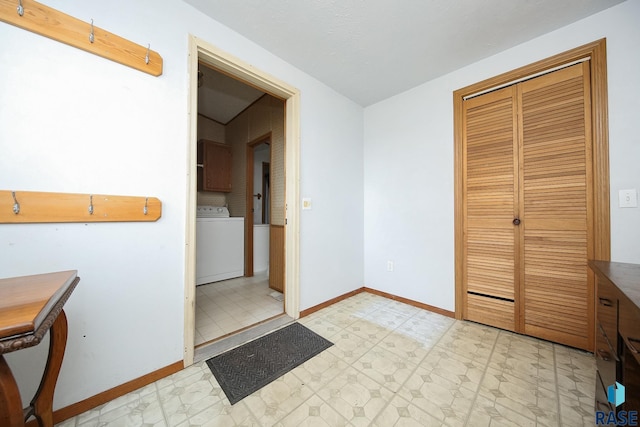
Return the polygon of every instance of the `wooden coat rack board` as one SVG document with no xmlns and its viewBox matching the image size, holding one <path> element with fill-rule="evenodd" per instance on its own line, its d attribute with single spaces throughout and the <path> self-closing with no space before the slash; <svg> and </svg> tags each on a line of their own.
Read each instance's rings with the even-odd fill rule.
<svg viewBox="0 0 640 427">
<path fill-rule="evenodd" d="M 139 45 L 93 25 L 93 20 L 88 23 L 32 0 L 0 0 L 0 20 L 7 23 L 66 44 L 133 68 L 155 76 L 162 75 L 163 62 L 161 56 L 147 47 Z"/>
<path fill-rule="evenodd" d="M 0 190 L 0 223 L 57 223 L 80 222 L 128 222 L 157 221 L 161 216 L 161 201 L 154 197 L 145 197 L 81 194 L 19 191 L 12 191 Z"/>
</svg>

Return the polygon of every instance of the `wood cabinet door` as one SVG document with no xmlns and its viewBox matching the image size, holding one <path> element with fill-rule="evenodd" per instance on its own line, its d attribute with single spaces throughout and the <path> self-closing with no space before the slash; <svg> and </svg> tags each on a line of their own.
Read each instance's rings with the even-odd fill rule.
<svg viewBox="0 0 640 427">
<path fill-rule="evenodd" d="M 588 61 L 521 83 L 518 87 L 520 101 L 521 175 L 521 243 L 523 250 L 521 265 L 521 291 L 523 295 L 521 326 L 524 333 L 579 348 L 592 349 L 594 342 L 594 280 L 588 271 L 587 260 L 593 257 L 592 156 L 590 108 L 590 79 Z"/>
<path fill-rule="evenodd" d="M 203 170 L 202 183 L 202 191 L 209 191 L 229 192 L 232 190 L 231 181 L 231 147 L 227 145 L 210 141 L 201 141 L 201 150 Z"/>
<path fill-rule="evenodd" d="M 466 319 L 510 330 L 515 330 L 516 288 L 514 281 L 519 250 L 518 228 L 512 223 L 518 214 L 518 175 L 517 160 L 518 156 L 516 116 L 516 87 L 509 87 L 464 102 L 463 162 L 466 166 L 463 179 L 464 219 L 464 264 L 463 279 L 466 290 Z"/>
</svg>

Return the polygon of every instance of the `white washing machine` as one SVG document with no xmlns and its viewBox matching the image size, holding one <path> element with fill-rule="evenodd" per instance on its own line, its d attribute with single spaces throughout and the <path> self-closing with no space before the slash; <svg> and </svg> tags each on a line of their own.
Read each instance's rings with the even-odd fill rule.
<svg viewBox="0 0 640 427">
<path fill-rule="evenodd" d="M 244 217 L 230 217 L 227 207 L 205 206 L 198 206 L 196 222 L 196 285 L 214 282 L 244 276 Z"/>
</svg>

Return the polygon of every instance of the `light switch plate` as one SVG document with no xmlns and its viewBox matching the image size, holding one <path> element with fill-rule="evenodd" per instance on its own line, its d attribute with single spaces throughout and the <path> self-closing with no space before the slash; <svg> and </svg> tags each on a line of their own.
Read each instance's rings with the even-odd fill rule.
<svg viewBox="0 0 640 427">
<path fill-rule="evenodd" d="M 302 201 L 302 209 L 305 210 L 309 210 L 313 207 L 312 206 L 311 198 L 303 198 Z"/>
<path fill-rule="evenodd" d="M 619 207 L 628 208 L 635 207 L 639 206 L 638 205 L 637 189 L 627 189 L 625 190 L 619 190 Z"/>
</svg>

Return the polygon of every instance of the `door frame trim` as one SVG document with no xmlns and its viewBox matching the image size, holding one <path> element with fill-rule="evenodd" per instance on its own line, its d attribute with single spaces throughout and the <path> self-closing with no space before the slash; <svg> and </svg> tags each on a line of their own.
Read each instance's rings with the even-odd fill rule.
<svg viewBox="0 0 640 427">
<path fill-rule="evenodd" d="M 593 157 L 593 202 L 594 258 L 600 260 L 610 261 L 610 203 L 609 170 L 608 117 L 607 71 L 606 62 L 606 39 L 604 38 L 499 75 L 457 90 L 453 92 L 454 120 L 454 199 L 455 251 L 455 319 L 463 319 L 466 302 L 466 291 L 463 278 L 464 248 L 463 228 L 464 224 L 463 195 L 463 175 L 464 169 L 462 148 L 463 130 L 463 99 L 468 96 L 573 62 L 586 58 L 590 59 L 591 77 L 591 106 Z M 589 270 L 590 279 L 593 273 Z"/>
<path fill-rule="evenodd" d="M 194 361 L 195 333 L 196 217 L 197 194 L 196 185 L 197 170 L 196 166 L 197 122 L 197 72 L 199 59 L 220 71 L 285 101 L 285 221 L 286 225 L 285 248 L 286 267 L 285 272 L 285 313 L 295 319 L 299 318 L 299 298 L 300 292 L 299 267 L 300 205 L 299 200 L 300 106 L 300 90 L 268 74 L 224 51 L 204 40 L 189 33 L 188 76 L 188 87 L 189 95 L 188 114 L 187 169 L 186 189 L 185 252 L 184 333 L 183 363 L 185 367 L 192 365 Z"/>
</svg>

